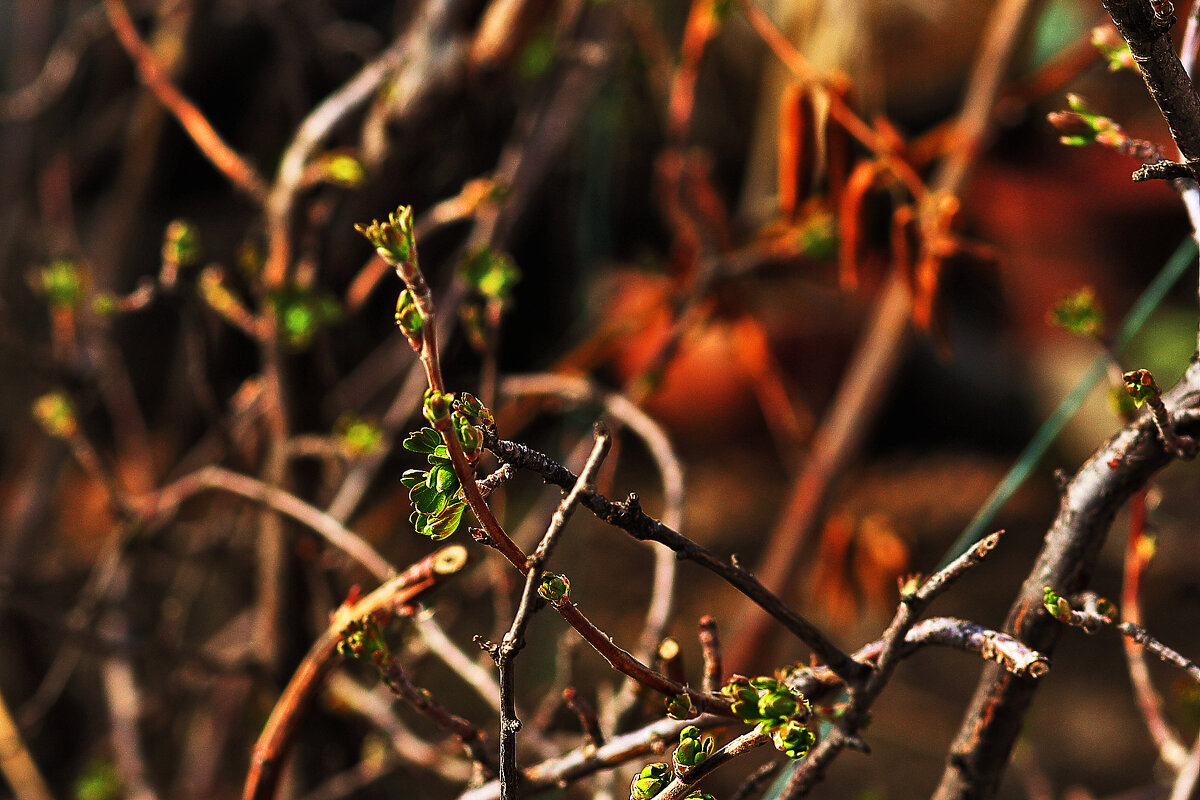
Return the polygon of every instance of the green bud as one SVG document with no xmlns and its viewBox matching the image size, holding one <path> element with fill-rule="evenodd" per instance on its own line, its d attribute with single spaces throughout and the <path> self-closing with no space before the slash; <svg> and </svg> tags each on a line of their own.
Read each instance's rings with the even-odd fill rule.
<svg viewBox="0 0 1200 800">
<path fill-rule="evenodd" d="M 699 728 L 695 726 L 689 726 L 680 731 L 680 742 L 672 756 L 674 764 L 678 767 L 689 769 L 699 766 L 706 761 L 713 751 L 715 744 L 712 737 L 702 737 Z"/>
<path fill-rule="evenodd" d="M 783 719 L 793 717 L 799 710 L 799 705 L 795 697 L 785 689 L 778 689 L 766 693 L 759 698 L 757 706 L 758 716 L 763 719 Z"/>
<path fill-rule="evenodd" d="M 299 350 L 308 346 L 322 327 L 338 318 L 341 309 L 332 297 L 319 294 L 310 288 L 302 286 L 291 286 L 270 294 L 268 299 L 275 311 L 281 341 L 290 349 Z"/>
<path fill-rule="evenodd" d="M 35 289 L 45 296 L 47 303 L 53 308 L 76 308 L 82 302 L 86 289 L 87 280 L 83 269 L 76 261 L 66 258 L 60 258 L 54 260 L 35 274 L 33 278 Z"/>
<path fill-rule="evenodd" d="M 800 758 L 806 755 L 815 743 L 815 737 L 811 731 L 801 723 L 795 720 L 791 720 L 772 729 L 771 734 L 772 741 L 777 750 L 790 758 Z"/>
<path fill-rule="evenodd" d="M 101 316 L 109 316 L 117 312 L 119 305 L 118 297 L 110 292 L 98 292 L 93 296 L 92 303 L 92 311 Z"/>
<path fill-rule="evenodd" d="M 1107 62 L 1109 71 L 1136 70 L 1136 64 L 1128 44 L 1112 25 L 1101 25 L 1094 28 L 1091 32 L 1091 43 L 1100 52 Z"/>
<path fill-rule="evenodd" d="M 1140 408 L 1146 401 L 1156 399 L 1161 395 L 1161 391 L 1157 385 L 1151 371 L 1144 369 L 1139 369 L 1124 373 L 1123 378 L 1126 390 L 1133 399 L 1135 406 Z"/>
<path fill-rule="evenodd" d="M 690 695 L 684 693 L 671 696 L 666 699 L 666 714 L 669 718 L 679 720 L 687 719 L 695 716 L 695 709 Z"/>
<path fill-rule="evenodd" d="M 169 223 L 164 232 L 164 238 L 162 250 L 162 257 L 165 262 L 181 267 L 192 266 L 200 260 L 198 231 L 194 225 L 184 220 L 176 219 Z"/>
<path fill-rule="evenodd" d="M 64 439 L 72 438 L 78 431 L 78 424 L 74 405 L 66 395 L 60 392 L 52 392 L 36 399 L 32 406 L 32 414 L 35 420 L 43 429 L 46 433 L 55 438 Z"/>
<path fill-rule="evenodd" d="M 334 434 L 345 453 L 352 458 L 365 456 L 377 451 L 382 442 L 383 434 L 381 427 L 377 424 L 362 418 L 352 413 L 347 413 L 340 416 L 334 426 Z"/>
<path fill-rule="evenodd" d="M 569 598 L 570 582 L 566 576 L 553 573 L 546 573 L 542 576 L 537 592 L 542 598 L 555 605 L 561 604 Z"/>
<path fill-rule="evenodd" d="M 664 789 L 671 780 L 673 775 L 672 769 L 666 763 L 651 763 L 643 768 L 633 779 L 630 789 L 630 800 L 650 800 Z"/>
<path fill-rule="evenodd" d="M 317 166 L 321 173 L 323 179 L 330 183 L 346 188 L 357 188 L 365 179 L 365 171 L 361 163 L 353 155 L 343 151 L 324 153 L 316 161 Z"/>
<path fill-rule="evenodd" d="M 452 395 L 439 392 L 431 388 L 425 392 L 422 413 L 429 422 L 436 426 L 447 421 L 450 415 Z"/>
<path fill-rule="evenodd" d="M 684 800 L 715 800 L 715 798 L 710 794 L 699 791 L 695 791 L 686 796 Z"/>
<path fill-rule="evenodd" d="M 386 222 L 373 221 L 368 227 L 356 223 L 355 228 L 375 247 L 380 257 L 393 266 L 414 266 L 416 259 L 416 247 L 413 227 L 412 210 L 411 206 L 401 206 L 391 214 Z"/>
<path fill-rule="evenodd" d="M 385 656 L 388 654 L 388 647 L 382 635 L 381 627 L 373 615 L 369 615 L 353 620 L 342 630 L 337 646 L 337 652 L 345 658 L 374 660 L 378 654 Z"/>
<path fill-rule="evenodd" d="M 407 288 L 399 292 L 394 318 L 397 325 L 413 347 L 418 349 L 421 345 L 421 335 L 424 325 L 424 321 L 413 300 L 411 293 Z"/>
<path fill-rule="evenodd" d="M 1050 587 L 1045 587 L 1043 600 L 1045 608 L 1057 619 L 1061 621 L 1065 621 L 1069 620 L 1072 612 L 1071 606 L 1065 599 L 1061 597 Z"/>
<path fill-rule="evenodd" d="M 482 447 L 483 443 L 483 436 L 464 414 L 455 411 L 452 415 L 452 420 L 457 438 L 468 458 L 474 458 Z"/>
<path fill-rule="evenodd" d="M 1083 287 L 1077 291 L 1062 297 L 1051 310 L 1048 316 L 1049 323 L 1076 335 L 1099 339 L 1103 333 L 1104 315 L 1096 300 L 1094 290 L 1090 287 Z"/>
</svg>

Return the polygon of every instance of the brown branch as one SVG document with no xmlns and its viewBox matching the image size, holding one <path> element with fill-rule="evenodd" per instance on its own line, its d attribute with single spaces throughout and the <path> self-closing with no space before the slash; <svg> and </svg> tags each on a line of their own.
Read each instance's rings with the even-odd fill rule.
<svg viewBox="0 0 1200 800">
<path fill-rule="evenodd" d="M 600 728 L 595 709 L 581 696 L 576 688 L 569 686 L 562 691 L 562 700 L 578 719 L 585 738 L 586 746 L 598 748 L 604 745 L 604 735 Z"/>
<path fill-rule="evenodd" d="M 325 632 L 318 638 L 292 676 L 274 708 L 254 748 L 243 792 L 243 800 L 266 800 L 273 797 L 279 772 L 294 735 L 311 701 L 331 669 L 340 662 L 336 647 L 349 623 L 380 611 L 397 611 L 449 577 L 461 571 L 468 563 L 468 552 L 459 544 L 441 549 L 417 562 L 358 602 L 338 609 Z"/>
<path fill-rule="evenodd" d="M 547 760 L 524 771 L 522 783 L 523 790 L 529 793 L 559 787 L 596 773 L 660 751 L 664 742 L 677 741 L 680 730 L 694 724 L 703 731 L 730 724 L 729 718 L 707 715 L 689 720 L 659 720 L 635 731 L 612 738 L 600 748 L 579 747 L 560 757 Z M 458 800 L 500 800 L 500 781 L 493 781 L 463 793 Z"/>
<path fill-rule="evenodd" d="M 498 774 L 499 770 L 494 754 L 487 746 L 487 738 L 484 732 L 466 719 L 451 712 L 435 700 L 427 690 L 416 687 L 407 676 L 397 658 L 391 656 L 382 670 L 384 682 L 397 696 L 442 729 L 454 735 L 461 741 L 473 760 L 485 768 L 493 775 Z"/>
<path fill-rule="evenodd" d="M 121 44 L 133 60 L 142 81 L 181 125 L 208 160 L 238 188 L 259 206 L 266 205 L 267 191 L 265 184 L 254 168 L 232 149 L 215 130 L 201 111 L 181 93 L 158 63 L 149 47 L 138 33 L 124 0 L 104 0 L 110 22 Z"/>
<path fill-rule="evenodd" d="M 717 691 L 722 684 L 723 675 L 720 642 L 718 634 L 717 622 L 712 616 L 706 615 L 699 620 L 699 640 L 702 648 L 703 666 L 703 673 L 702 686 L 705 691 Z"/>
<path fill-rule="evenodd" d="M 16 800 L 50 800 L 54 797 L 32 757 L 17 725 L 3 696 L 0 694 L 0 771 L 16 796 Z"/>
<path fill-rule="evenodd" d="M 581 503 L 599 518 L 639 539 L 659 542 L 677 553 L 680 557 L 691 560 L 712 571 L 752 600 L 813 649 L 818 656 L 849 683 L 855 683 L 866 675 L 867 668 L 844 653 L 809 622 L 770 592 L 751 574 L 735 563 L 718 559 L 708 550 L 642 512 L 636 493 L 623 502 L 616 503 L 595 492 L 584 493 Z M 499 439 L 489 433 L 485 435 L 485 445 L 503 460 L 540 474 L 544 479 L 563 488 L 573 486 L 577 476 L 545 455 L 521 444 Z"/>
<path fill-rule="evenodd" d="M 320 535 L 328 542 L 351 557 L 382 581 L 395 573 L 392 565 L 368 543 L 328 515 L 290 493 L 253 478 L 213 465 L 202 468 L 147 496 L 141 501 L 157 524 L 162 524 L 167 517 L 177 512 L 179 506 L 189 498 L 203 491 L 222 491 L 264 504 L 275 511 L 288 516 Z"/>
<path fill-rule="evenodd" d="M 1005 630 L 1048 657 L 1062 628 L 1043 607 L 1044 587 L 1052 586 L 1069 595 L 1085 589 L 1100 550 L 1116 511 L 1158 471 L 1173 459 L 1163 448 L 1153 421 L 1143 417 L 1127 426 L 1100 448 L 1065 487 L 1057 518 L 1047 534 L 1045 544 L 1010 611 Z M 951 750 L 936 800 L 959 800 L 991 797 L 995 791 L 1037 683 L 1005 672 L 997 667 L 987 667 Z M 1197 415 L 1192 409 L 1200 400 L 1200 364 L 1192 363 L 1182 381 L 1164 397 L 1169 407 L 1175 408 L 1175 425 L 1195 430 Z"/>
<path fill-rule="evenodd" d="M 1103 4 L 1127 42 L 1150 94 L 1158 106 L 1193 177 L 1198 175 L 1196 162 L 1200 157 L 1200 100 L 1176 52 L 1169 33 L 1175 18 L 1160 16 L 1148 0 L 1103 0 Z"/>
<path fill-rule="evenodd" d="M 522 725 L 516 714 L 514 658 L 525 645 L 524 634 L 537 604 L 539 584 L 544 573 L 544 566 L 557 543 L 583 492 L 589 489 L 611 445 L 611 435 L 598 423 L 594 432 L 595 443 L 585 466 L 575 484 L 560 503 L 544 536 L 526 562 L 526 579 L 519 607 L 510 628 L 498 646 L 489 649 L 500 673 L 500 766 L 501 796 L 503 800 L 517 797 L 519 776 L 516 761 L 516 735 Z"/>
</svg>

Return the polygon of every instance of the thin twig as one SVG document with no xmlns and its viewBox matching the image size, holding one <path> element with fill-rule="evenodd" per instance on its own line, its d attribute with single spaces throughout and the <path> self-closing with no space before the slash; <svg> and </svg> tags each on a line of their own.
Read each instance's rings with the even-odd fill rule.
<svg viewBox="0 0 1200 800">
<path fill-rule="evenodd" d="M 595 432 L 595 444 L 585 466 L 575 484 L 562 501 L 554 514 L 550 525 L 540 543 L 527 560 L 526 580 L 519 607 L 511 626 L 499 645 L 491 650 L 500 674 L 500 775 L 502 800 L 508 800 L 517 796 L 519 774 L 516 763 L 516 735 L 522 725 L 515 711 L 515 677 L 513 664 L 516 654 L 525 646 L 524 634 L 537 604 L 537 595 L 545 564 L 562 533 L 582 494 L 591 484 L 611 445 L 611 435 L 598 423 Z"/>
<path fill-rule="evenodd" d="M 396 695 L 443 730 L 454 735 L 461 741 L 473 760 L 494 775 L 498 773 L 498 766 L 494 754 L 488 747 L 486 734 L 471 722 L 445 708 L 427 690 L 416 687 L 407 676 L 398 658 L 390 657 L 381 670 L 385 683 Z"/>
<path fill-rule="evenodd" d="M 846 655 L 809 622 L 771 593 L 751 574 L 736 564 L 718 559 L 706 549 L 644 513 L 635 494 L 622 503 L 614 503 L 598 493 L 588 492 L 583 495 L 581 502 L 599 518 L 623 530 L 638 539 L 660 542 L 684 558 L 694 561 L 718 575 L 747 596 L 813 649 L 818 656 L 849 683 L 855 683 L 865 675 L 867 668 Z M 564 488 L 575 485 L 576 475 L 546 455 L 520 444 L 498 439 L 487 433 L 484 444 L 503 460 L 538 473 L 546 480 Z"/>
<path fill-rule="evenodd" d="M 1163 702 L 1151 679 L 1144 649 L 1130 638 L 1122 637 L 1123 648 L 1135 698 L 1148 730 L 1164 762 L 1179 770 L 1189 756 L 1177 732 L 1167 721 L 1163 713 Z M 1129 533 L 1125 550 L 1121 600 L 1121 613 L 1124 621 L 1141 625 L 1141 579 L 1148 561 L 1146 551 L 1147 537 L 1145 531 L 1147 489 L 1143 488 L 1131 498 Z"/>
<path fill-rule="evenodd" d="M 734 739 L 711 754 L 703 763 L 687 772 L 685 776 L 678 774 L 655 796 L 655 800 L 678 800 L 693 786 L 720 767 L 741 756 L 770 742 L 771 738 L 769 734 L 753 730 Z"/>
<path fill-rule="evenodd" d="M 523 772 L 522 788 L 529 792 L 547 789 L 571 783 L 585 777 L 661 750 L 663 744 L 678 740 L 679 731 L 692 724 L 704 730 L 730 724 L 729 718 L 707 715 L 689 720 L 658 720 L 637 730 L 610 739 L 599 749 L 580 747 L 560 757 L 530 767 Z M 498 779 L 463 793 L 458 800 L 500 800 L 500 787 Z"/>
<path fill-rule="evenodd" d="M 258 205 L 263 206 L 267 199 L 266 185 L 255 169 L 231 148 L 215 130 L 201 111 L 178 90 L 156 60 L 153 53 L 138 33 L 124 0 L 104 0 L 110 22 L 119 40 L 134 62 L 141 79 L 170 113 L 175 117 L 208 160 L 238 188 Z"/>
<path fill-rule="evenodd" d="M 327 674 L 341 660 L 335 649 L 349 623 L 383 610 L 395 612 L 447 578 L 461 571 L 468 563 L 467 551 L 459 544 L 441 549 L 417 562 L 358 602 L 338 609 L 329 626 L 311 647 L 305 658 L 297 668 L 275 706 L 255 745 L 243 792 L 243 800 L 268 800 L 273 797 L 282 762 L 308 705 Z"/>
<path fill-rule="evenodd" d="M 210 464 L 149 495 L 143 502 L 161 524 L 165 516 L 173 515 L 184 501 L 202 491 L 221 491 L 237 495 L 262 504 L 301 523 L 359 563 L 378 579 L 385 580 L 395 572 L 394 567 L 366 541 L 330 516 L 292 494 L 251 477 Z"/>
<path fill-rule="evenodd" d="M 50 800 L 54 797 L 29 750 L 2 694 L 0 694 L 0 770 L 18 800 Z"/>
<path fill-rule="evenodd" d="M 446 25 L 457 0 L 432 0 L 426 2 L 409 29 L 349 80 L 314 108 L 300 125 L 281 158 L 277 174 L 266 201 L 269 250 L 263 277 L 266 287 L 284 286 L 291 260 L 290 226 L 296 198 L 303 185 L 305 168 L 317 147 L 338 123 L 371 97 L 410 58 L 429 51 L 431 42 L 447 38 Z"/>
<path fill-rule="evenodd" d="M 668 436 L 659 424 L 626 397 L 618 393 L 602 391 L 588 380 L 573 376 L 545 373 L 541 374 L 509 376 L 501 383 L 500 390 L 503 395 L 549 394 L 579 402 L 596 402 L 603 405 L 605 412 L 633 431 L 646 445 L 654 460 L 663 484 L 663 523 L 674 530 L 680 530 L 683 521 L 684 491 L 683 466 Z M 665 548 L 656 548 L 651 596 L 647 605 L 646 616 L 639 642 L 637 657 L 647 662 L 651 659 L 655 648 L 664 635 L 673 609 L 677 562 L 673 552 Z M 635 684 L 627 682 L 612 703 L 612 716 L 618 719 L 636 700 Z"/>
</svg>

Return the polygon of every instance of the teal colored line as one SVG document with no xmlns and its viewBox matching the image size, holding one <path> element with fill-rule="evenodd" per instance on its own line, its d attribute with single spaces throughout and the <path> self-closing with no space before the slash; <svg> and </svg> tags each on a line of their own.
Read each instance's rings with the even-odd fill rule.
<svg viewBox="0 0 1200 800">
<path fill-rule="evenodd" d="M 938 568 L 948 564 L 989 533 L 993 522 L 1001 509 L 1028 477 L 1065 426 L 1076 413 L 1096 385 L 1107 373 L 1107 356 L 1096 357 L 1088 370 L 1050 416 L 1043 422 L 1016 461 L 945 555 Z M 1112 342 L 1112 350 L 1119 355 L 1123 351 L 1173 287 L 1195 261 L 1197 251 L 1195 241 L 1189 237 L 1175 251 L 1159 273 L 1143 292 L 1126 316 Z"/>
</svg>

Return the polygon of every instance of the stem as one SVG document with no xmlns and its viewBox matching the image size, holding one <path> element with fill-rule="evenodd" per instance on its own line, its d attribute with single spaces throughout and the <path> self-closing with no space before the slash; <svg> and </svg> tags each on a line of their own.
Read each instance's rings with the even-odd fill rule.
<svg viewBox="0 0 1200 800">
<path fill-rule="evenodd" d="M 569 493 L 565 496 L 554 514 L 550 525 L 540 543 L 527 560 L 526 579 L 519 608 L 509 630 L 493 653 L 500 675 L 500 776 L 502 800 L 509 800 L 517 797 L 519 774 L 516 763 L 516 734 L 522 726 L 515 709 L 515 676 L 513 664 L 516 654 L 525 646 L 524 634 L 537 604 L 538 587 L 544 572 L 544 566 L 562 533 L 582 494 L 592 482 L 611 445 L 611 437 L 601 425 L 596 425 L 595 444 L 583 470 Z"/>
<path fill-rule="evenodd" d="M 757 578 L 736 564 L 718 559 L 711 552 L 644 513 L 635 493 L 621 503 L 616 503 L 595 492 L 585 492 L 580 502 L 599 518 L 641 540 L 657 541 L 674 551 L 681 557 L 694 561 L 718 575 L 752 600 L 813 649 L 815 653 L 848 683 L 855 683 L 866 675 L 868 667 L 857 662 L 838 648 L 809 622 L 764 587 Z M 541 453 L 519 444 L 497 438 L 489 434 L 485 438 L 485 445 L 503 460 L 538 473 L 546 480 L 564 488 L 574 485 L 576 478 L 572 472 Z"/>
<path fill-rule="evenodd" d="M 292 676 L 276 704 L 255 745 L 243 792 L 243 800 L 268 800 L 274 796 L 280 769 L 309 704 L 331 669 L 340 661 L 335 648 L 349 622 L 386 609 L 396 612 L 447 578 L 461 571 L 468 563 L 467 550 L 459 545 L 452 545 L 427 556 L 353 605 L 340 607 L 325 632 L 318 638 Z"/>
<path fill-rule="evenodd" d="M 141 79 L 163 105 L 176 119 L 208 160 L 238 188 L 258 205 L 263 207 L 267 198 L 266 186 L 257 172 L 222 139 L 199 109 L 181 93 L 155 59 L 153 52 L 138 33 L 124 0 L 104 0 L 111 25 L 121 44 L 133 60 Z"/>
</svg>

